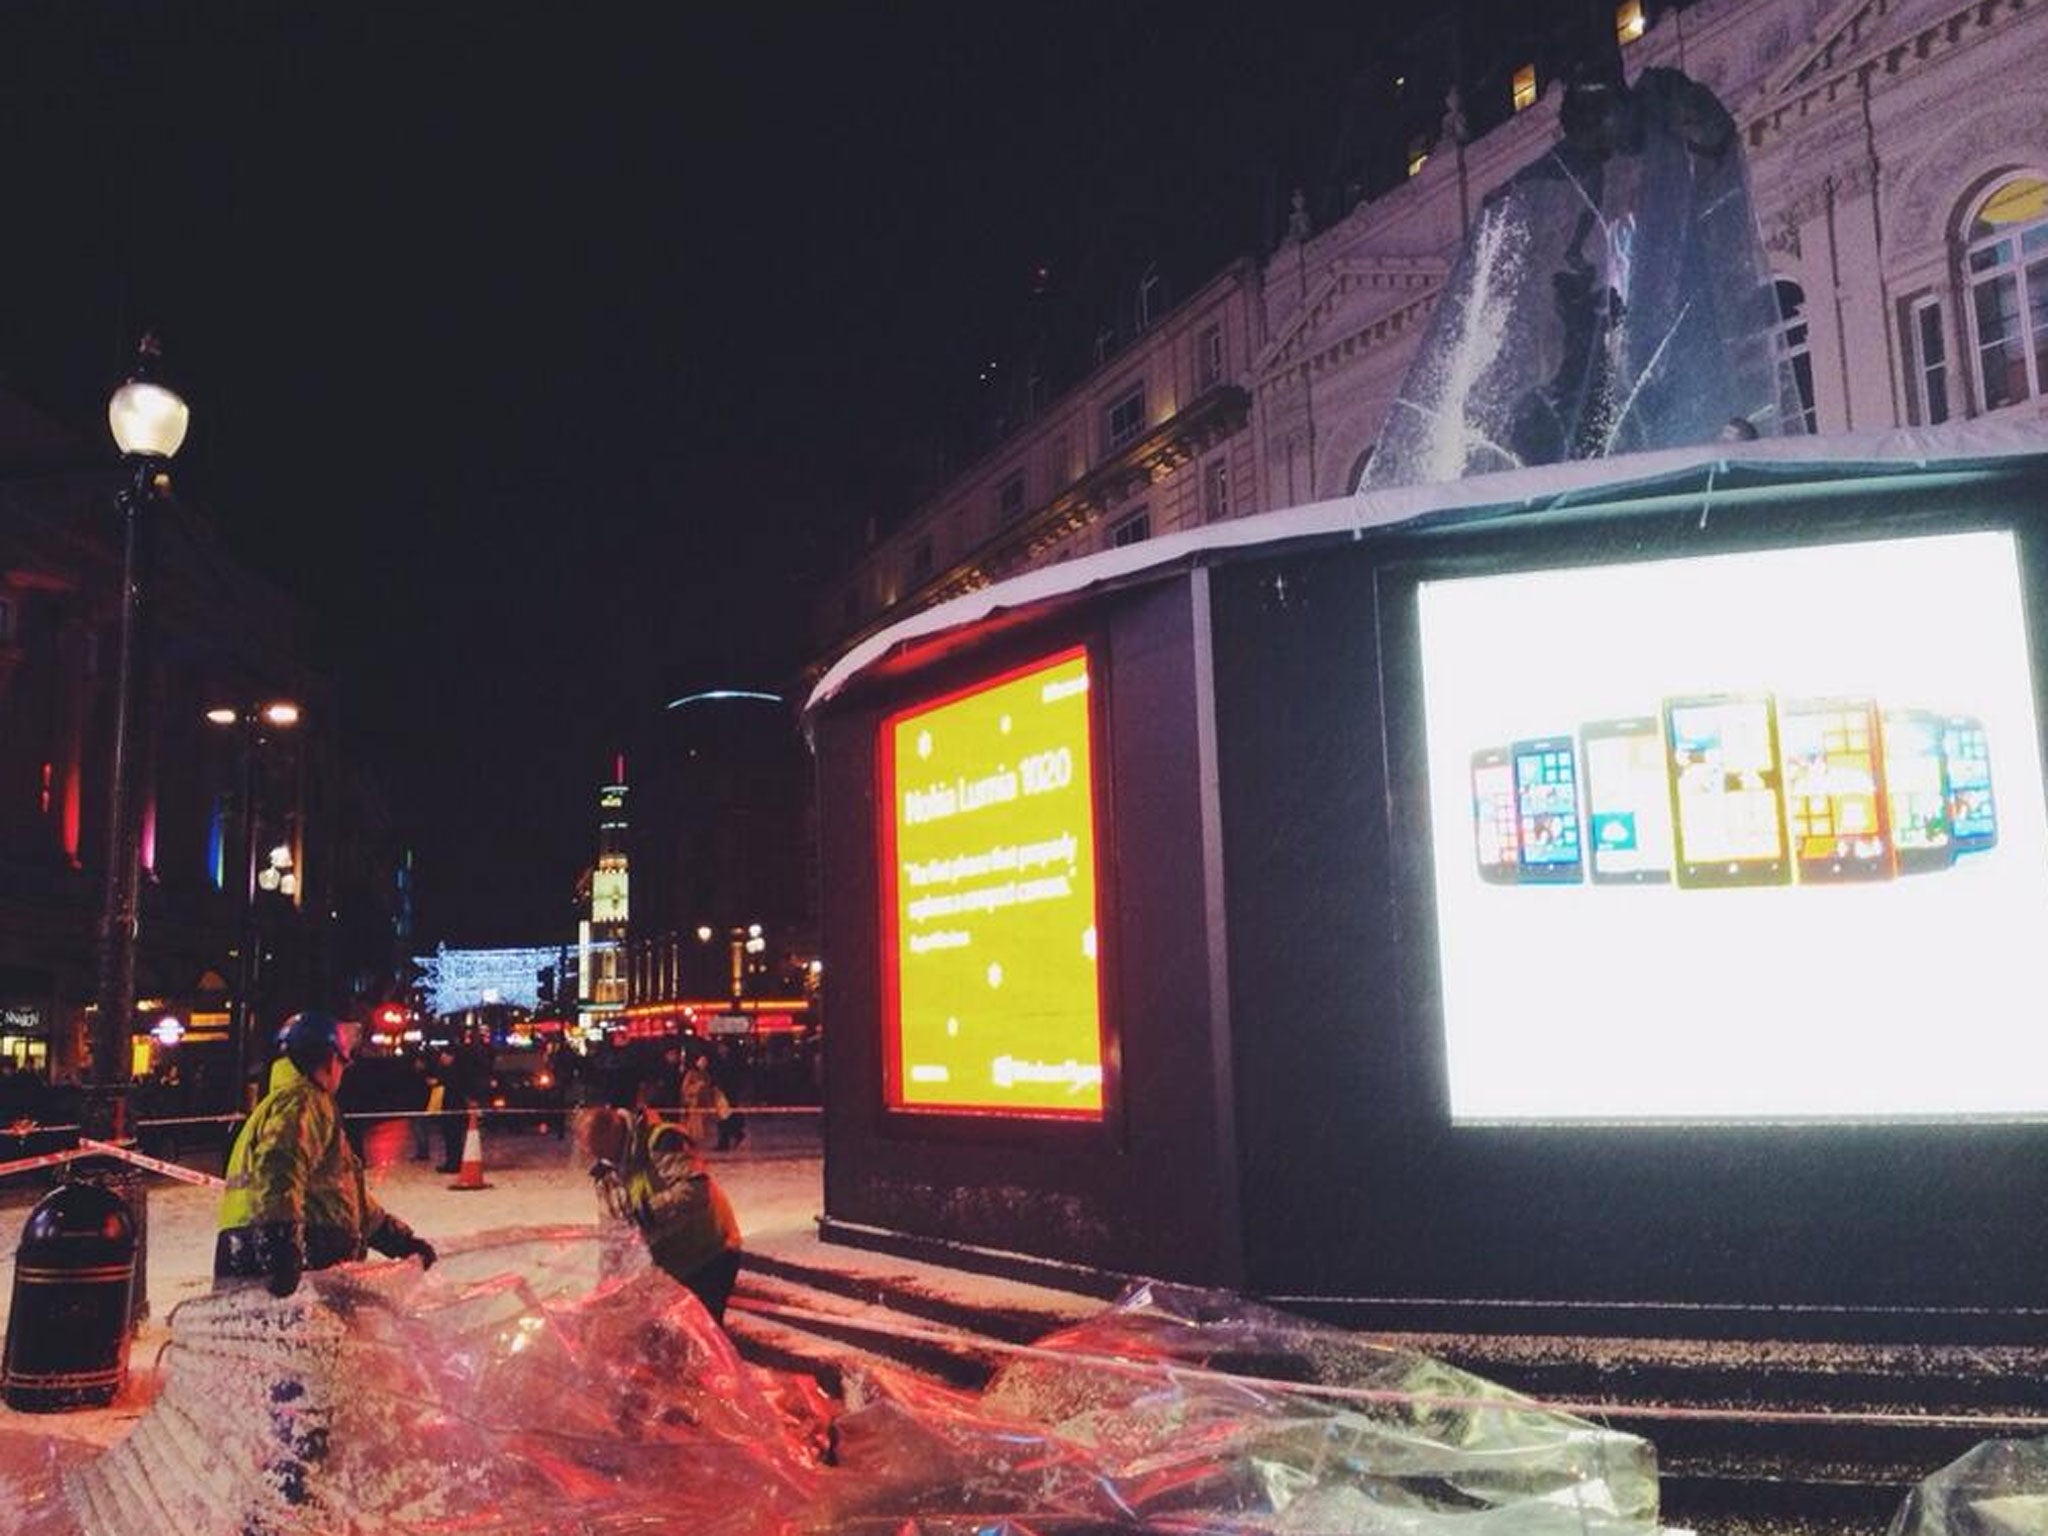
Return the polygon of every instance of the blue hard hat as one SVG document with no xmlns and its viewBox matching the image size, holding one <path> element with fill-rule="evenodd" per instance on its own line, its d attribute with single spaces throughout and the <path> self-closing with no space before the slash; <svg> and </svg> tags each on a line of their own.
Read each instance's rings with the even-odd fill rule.
<svg viewBox="0 0 2048 1536">
<path fill-rule="evenodd" d="M 297 1061 L 322 1059 L 330 1054 L 339 1055 L 346 1062 L 353 1053 L 353 1041 L 350 1030 L 331 1013 L 317 1009 L 308 1009 L 294 1014 L 286 1020 L 280 1032 L 280 1042 L 285 1052 Z"/>
</svg>

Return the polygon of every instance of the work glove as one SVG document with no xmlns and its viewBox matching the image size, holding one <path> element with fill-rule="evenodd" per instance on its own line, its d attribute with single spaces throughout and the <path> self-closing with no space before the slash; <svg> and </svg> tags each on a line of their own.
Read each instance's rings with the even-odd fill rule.
<svg viewBox="0 0 2048 1536">
<path fill-rule="evenodd" d="M 433 1246 L 416 1235 L 404 1222 L 386 1213 L 376 1228 L 366 1239 L 367 1246 L 388 1257 L 400 1260 L 416 1256 L 420 1258 L 423 1270 L 431 1268 L 438 1256 Z"/>
<path fill-rule="evenodd" d="M 254 1230 L 257 1261 L 270 1294 L 281 1299 L 292 1295 L 298 1287 L 305 1267 L 303 1228 L 297 1223 L 278 1222 L 259 1225 Z"/>
</svg>

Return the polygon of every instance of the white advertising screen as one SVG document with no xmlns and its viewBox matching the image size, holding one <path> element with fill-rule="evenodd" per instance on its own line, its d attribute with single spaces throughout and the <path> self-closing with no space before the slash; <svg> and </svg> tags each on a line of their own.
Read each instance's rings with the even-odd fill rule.
<svg viewBox="0 0 2048 1536">
<path fill-rule="evenodd" d="M 2037 957 L 2048 944 L 2048 822 L 2016 547 L 2009 533 L 1983 532 L 1424 582 L 1418 594 L 1449 1107 L 1454 1121 L 1797 1120 L 2048 1116 L 2048 1021 L 2041 1012 Z"/>
</svg>

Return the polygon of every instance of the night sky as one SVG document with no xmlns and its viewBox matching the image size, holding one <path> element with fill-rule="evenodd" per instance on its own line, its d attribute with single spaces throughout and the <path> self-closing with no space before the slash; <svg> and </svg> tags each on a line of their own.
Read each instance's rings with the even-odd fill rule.
<svg viewBox="0 0 2048 1536">
<path fill-rule="evenodd" d="M 421 864 L 424 938 L 466 942 L 545 941 L 564 930 L 573 875 L 592 856 L 594 792 L 614 748 L 683 684 L 780 685 L 803 664 L 809 591 L 855 549 L 867 518 L 898 507 L 938 423 L 972 414 L 978 368 L 1012 338 L 1035 271 L 1134 279 L 1148 258 L 1191 277 L 1271 245 L 1293 184 L 1326 180 L 1341 143 L 1347 82 L 1376 66 L 1370 17 L 1311 24 L 1240 4 L 863 5 L 648 7 L 331 6 L 315 21 L 268 6 L 51 6 L 13 19 L 0 84 L 9 202 L 0 380 L 100 441 L 104 399 L 142 327 L 157 327 L 195 418 L 178 479 L 243 560 L 303 602 L 352 753 L 371 763 Z"/>
</svg>

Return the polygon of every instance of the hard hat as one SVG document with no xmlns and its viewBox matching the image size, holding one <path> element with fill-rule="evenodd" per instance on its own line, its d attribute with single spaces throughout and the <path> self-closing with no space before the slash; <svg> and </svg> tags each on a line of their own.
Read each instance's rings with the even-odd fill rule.
<svg viewBox="0 0 2048 1536">
<path fill-rule="evenodd" d="M 353 1030 L 325 1010 L 309 1009 L 296 1013 L 286 1020 L 280 1034 L 282 1045 L 295 1063 L 316 1062 L 331 1054 L 340 1056 L 345 1064 L 353 1053 Z"/>
</svg>

